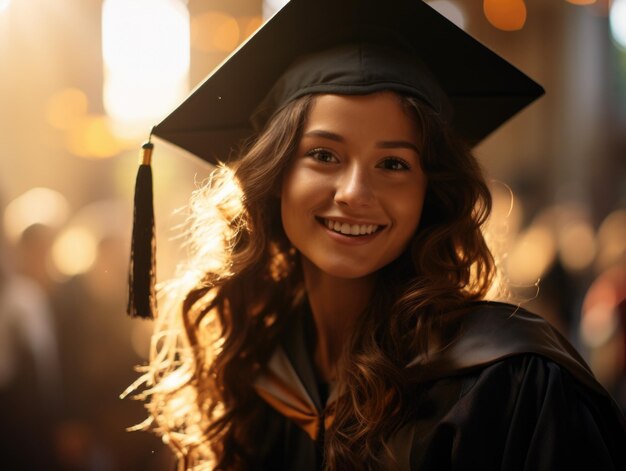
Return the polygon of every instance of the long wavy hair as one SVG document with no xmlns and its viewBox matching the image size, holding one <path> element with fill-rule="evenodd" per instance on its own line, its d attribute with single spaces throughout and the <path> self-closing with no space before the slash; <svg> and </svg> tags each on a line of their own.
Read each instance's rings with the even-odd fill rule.
<svg viewBox="0 0 626 471">
<path fill-rule="evenodd" d="M 299 256 L 284 234 L 280 218 L 280 187 L 282 175 L 297 147 L 314 96 L 305 96 L 287 105 L 274 116 L 263 132 L 242 151 L 241 157 L 232 164 L 220 166 L 191 199 L 189 222 L 190 262 L 181 269 L 180 276 L 161 290 L 162 305 L 153 337 L 150 363 L 132 390 L 143 384 L 142 394 L 151 415 L 142 426 L 154 428 L 179 456 L 181 469 L 254 469 L 261 403 L 251 384 L 270 358 L 288 316 L 305 298 Z M 435 111 L 412 97 L 398 97 L 421 134 L 421 164 L 429 182 L 420 224 L 408 248 L 379 275 L 369 308 L 361 315 L 345 350 L 339 381 L 341 390 L 334 407 L 334 420 L 325 437 L 325 469 L 364 469 L 376 462 L 382 467 L 394 461 L 388 442 L 403 423 L 403 411 L 409 407 L 404 367 L 417 355 L 428 355 L 431 332 L 441 317 L 485 296 L 494 276 L 494 261 L 480 230 L 491 210 L 491 197 L 476 160 Z"/>
</svg>

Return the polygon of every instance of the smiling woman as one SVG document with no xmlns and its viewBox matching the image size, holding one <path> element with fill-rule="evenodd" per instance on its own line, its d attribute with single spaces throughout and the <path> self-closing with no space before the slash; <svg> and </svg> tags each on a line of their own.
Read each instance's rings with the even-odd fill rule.
<svg viewBox="0 0 626 471">
<path fill-rule="evenodd" d="M 368 278 L 375 276 L 375 272 L 397 258 L 406 248 L 418 225 L 426 189 L 426 178 L 421 168 L 415 120 L 409 113 L 398 96 L 389 92 L 380 92 L 375 94 L 359 96 L 321 95 L 314 99 L 298 147 L 282 181 L 281 206 L 283 228 L 288 238 L 304 259 L 330 277 L 351 278 Z"/>
<path fill-rule="evenodd" d="M 417 0 L 393 0 L 384 4 L 373 0 L 293 0 L 155 129 L 155 133 L 216 164 L 217 158 L 230 158 L 194 196 L 191 206 L 192 261 L 182 275 L 163 290 L 166 305 L 157 315 L 151 363 L 142 379 L 152 421 L 180 458 L 179 469 L 341 470 L 364 469 L 440 470 L 451 469 L 560 469 L 568 467 L 623 469 L 626 457 L 620 444 L 626 437 L 624 419 L 576 351 L 542 319 L 516 306 L 484 300 L 496 270 L 481 230 L 491 208 L 491 197 L 470 147 L 543 92 L 538 85 Z M 284 48 L 273 49 L 277 37 L 285 37 Z M 315 24 L 315 34 L 301 34 Z"/>
</svg>

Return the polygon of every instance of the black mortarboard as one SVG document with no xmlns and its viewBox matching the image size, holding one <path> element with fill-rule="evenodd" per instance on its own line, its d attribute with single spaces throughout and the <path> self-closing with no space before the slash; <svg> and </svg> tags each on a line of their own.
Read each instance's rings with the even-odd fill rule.
<svg viewBox="0 0 626 471">
<path fill-rule="evenodd" d="M 420 0 L 291 0 L 198 86 L 182 104 L 153 129 L 153 134 L 174 144 L 211 163 L 227 160 L 242 141 L 255 135 L 277 109 L 299 96 L 306 93 L 363 94 L 385 89 L 415 96 L 435 108 L 469 144 L 476 144 L 508 119 L 543 93 L 543 88 Z M 153 258 L 139 261 L 131 260 L 131 290 L 129 314 L 151 317 L 153 293 L 152 285 L 154 272 Z M 133 253 L 148 253 L 154 241 L 134 239 L 140 232 L 146 237 L 154 231 L 133 231 Z M 141 286 L 132 290 L 139 277 Z"/>
<path fill-rule="evenodd" d="M 258 108 L 275 84 L 287 69 L 305 55 L 346 44 L 383 45 L 413 59 L 422 68 L 427 68 L 449 98 L 453 109 L 452 123 L 459 133 L 472 143 L 477 143 L 518 111 L 543 94 L 543 88 L 420 0 L 292 0 L 273 17 L 200 84 L 186 100 L 154 129 L 154 134 L 181 147 L 210 162 L 226 159 L 239 142 L 256 132 L 250 117 L 258 116 Z M 302 88 L 310 85 L 306 80 L 317 81 L 321 64 L 312 62 L 308 74 L 300 74 Z M 334 68 L 343 62 L 326 59 L 326 77 L 335 77 Z M 380 75 L 391 73 L 395 81 L 398 69 L 386 64 Z M 336 93 L 346 93 L 345 88 L 337 88 Z M 331 86 L 322 91 L 331 92 Z"/>
</svg>

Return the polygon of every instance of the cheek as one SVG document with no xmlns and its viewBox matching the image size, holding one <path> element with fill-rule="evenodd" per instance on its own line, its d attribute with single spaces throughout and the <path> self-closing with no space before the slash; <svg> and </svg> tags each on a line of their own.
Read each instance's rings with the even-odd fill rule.
<svg viewBox="0 0 626 471">
<path fill-rule="evenodd" d="M 306 180 L 301 178 L 300 172 L 292 170 L 285 175 L 280 190 L 280 203 L 282 224 L 285 232 L 290 241 L 294 243 L 294 234 L 302 224 L 303 215 L 308 197 L 309 189 Z"/>
<path fill-rule="evenodd" d="M 403 197 L 399 197 L 395 203 L 395 208 L 396 220 L 398 223 L 402 238 L 407 242 L 413 237 L 418 227 L 422 215 L 425 196 L 425 191 L 419 191 Z"/>
</svg>

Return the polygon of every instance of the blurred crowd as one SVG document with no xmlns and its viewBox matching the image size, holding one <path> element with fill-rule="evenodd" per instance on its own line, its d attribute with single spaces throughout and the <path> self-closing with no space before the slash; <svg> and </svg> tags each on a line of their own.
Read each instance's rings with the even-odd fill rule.
<svg viewBox="0 0 626 471">
<path fill-rule="evenodd" d="M 149 433 L 127 432 L 126 428 L 142 422 L 147 414 L 140 403 L 130 399 L 120 400 L 119 395 L 138 377 L 133 367 L 145 362 L 150 324 L 128 319 L 124 317 L 126 287 L 127 245 L 125 240 L 111 236 L 99 241 L 95 262 L 88 272 L 61 280 L 50 270 L 50 252 L 55 235 L 54 229 L 41 223 L 27 227 L 13 245 L 2 236 L 0 251 L 0 468 L 8 470 L 62 470 L 66 471 L 159 470 L 172 470 L 172 459 L 162 443 Z"/>
</svg>

